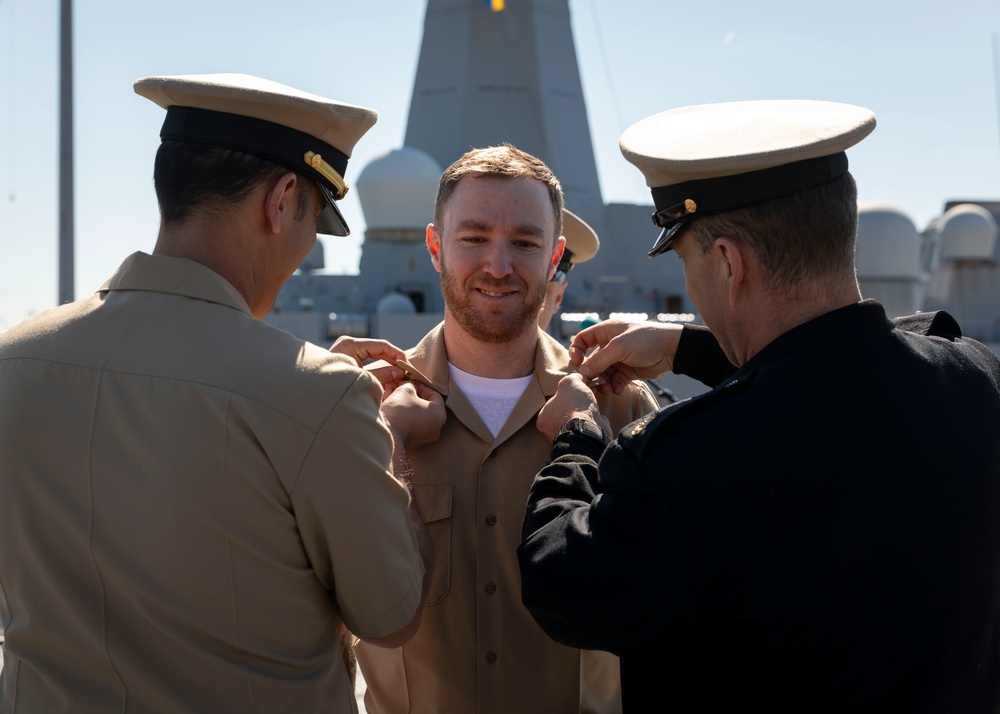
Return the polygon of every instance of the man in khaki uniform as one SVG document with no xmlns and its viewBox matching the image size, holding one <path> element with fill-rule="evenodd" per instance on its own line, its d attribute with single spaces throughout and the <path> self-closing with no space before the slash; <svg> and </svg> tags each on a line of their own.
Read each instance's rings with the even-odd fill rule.
<svg viewBox="0 0 1000 714">
<path fill-rule="evenodd" d="M 561 306 L 568 284 L 568 274 L 575 264 L 588 261 L 596 255 L 599 249 L 599 238 L 590 225 L 568 210 L 564 208 L 562 214 L 562 230 L 565 241 L 565 248 L 556 269 L 547 285 L 545 298 L 539 312 L 538 323 L 542 330 L 548 331 L 551 321 Z M 561 337 L 558 323 L 556 329 L 556 337 Z"/>
<path fill-rule="evenodd" d="M 541 160 L 509 146 L 470 151 L 445 171 L 439 185 L 434 222 L 427 230 L 427 249 L 440 274 L 446 307 L 444 321 L 408 353 L 414 379 L 423 380 L 444 396 L 449 415 L 438 440 L 408 453 L 413 468 L 414 494 L 434 548 L 434 566 L 427 603 L 417 635 L 399 650 L 375 649 L 362 643 L 357 653 L 368 687 L 365 703 L 370 714 L 479 713 L 541 712 L 555 714 L 581 711 L 581 652 L 550 641 L 522 605 L 516 555 L 526 495 L 535 473 L 549 458 L 550 444 L 534 425 L 539 409 L 555 391 L 560 378 L 572 369 L 566 349 L 538 328 L 538 314 L 548 282 L 560 261 L 564 240 L 561 235 L 562 190 L 557 180 Z M 599 397 L 609 420 L 620 427 L 655 408 L 655 400 L 643 386 L 633 385 L 621 396 Z M 617 689 L 617 671 L 608 681 L 592 683 L 608 701 L 600 711 L 618 710 Z"/>
<path fill-rule="evenodd" d="M 376 113 L 240 74 L 141 78 L 135 91 L 168 109 L 153 174 L 162 220 L 153 255 L 133 253 L 96 295 L 30 319 L 0 337 L 0 488 L 5 505 L 0 524 L 0 620 L 6 636 L 0 712 L 357 712 L 339 641 L 344 625 L 363 640 L 398 647 L 419 624 L 424 567 L 408 512 L 408 492 L 389 471 L 391 455 L 435 437 L 445 412 L 436 394 L 421 400 L 411 386 L 397 389 L 380 409 L 381 385 L 352 358 L 321 349 L 261 323 L 282 284 L 314 246 L 317 231 L 346 236 L 347 227 L 332 201 L 346 190 L 342 176 L 354 144 L 375 121 Z M 355 358 L 380 346 L 354 345 Z"/>
</svg>

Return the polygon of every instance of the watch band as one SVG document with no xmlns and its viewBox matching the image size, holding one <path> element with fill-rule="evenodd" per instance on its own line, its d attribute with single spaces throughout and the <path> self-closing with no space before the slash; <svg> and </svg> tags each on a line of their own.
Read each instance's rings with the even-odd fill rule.
<svg viewBox="0 0 1000 714">
<path fill-rule="evenodd" d="M 582 418 L 576 417 L 567 421 L 560 430 L 559 434 L 571 432 L 586 436 L 599 442 L 603 445 L 607 445 L 609 440 L 602 429 L 592 421 Z"/>
</svg>

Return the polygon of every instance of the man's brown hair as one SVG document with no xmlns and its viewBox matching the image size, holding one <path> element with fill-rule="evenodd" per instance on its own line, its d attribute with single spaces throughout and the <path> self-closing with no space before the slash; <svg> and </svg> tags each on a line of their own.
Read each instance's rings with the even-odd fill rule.
<svg viewBox="0 0 1000 714">
<path fill-rule="evenodd" d="M 445 170 L 440 180 L 435 201 L 434 222 L 441 230 L 444 207 L 454 188 L 463 177 L 482 175 L 515 178 L 525 177 L 539 181 L 548 189 L 552 205 L 556 229 L 553 240 L 562 234 L 563 193 L 560 183 L 548 166 L 538 158 L 507 143 L 497 146 L 474 149 L 466 153 Z"/>
<path fill-rule="evenodd" d="M 154 165 L 154 185 L 163 225 L 185 220 L 196 210 L 210 211 L 221 217 L 225 211 L 241 202 L 262 182 L 275 180 L 290 171 L 296 174 L 300 186 L 295 218 L 301 221 L 309 206 L 309 184 L 315 181 L 301 173 L 254 155 L 222 147 L 184 141 L 164 140 L 156 153 Z"/>
<path fill-rule="evenodd" d="M 765 290 L 794 296 L 802 285 L 853 270 L 858 222 L 856 183 L 849 172 L 832 181 L 785 196 L 693 220 L 687 228 L 704 252 L 708 253 L 717 237 L 725 236 L 751 249 L 761 263 Z"/>
</svg>

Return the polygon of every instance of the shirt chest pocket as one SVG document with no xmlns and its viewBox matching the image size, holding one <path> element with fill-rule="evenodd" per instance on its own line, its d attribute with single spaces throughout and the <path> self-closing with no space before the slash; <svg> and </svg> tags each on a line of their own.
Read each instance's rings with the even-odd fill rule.
<svg viewBox="0 0 1000 714">
<path fill-rule="evenodd" d="M 432 606 L 441 602 L 449 592 L 452 548 L 451 537 L 452 523 L 453 487 L 449 485 L 413 484 L 413 493 L 428 534 L 433 549 L 434 561 L 430 587 L 425 606 Z"/>
</svg>

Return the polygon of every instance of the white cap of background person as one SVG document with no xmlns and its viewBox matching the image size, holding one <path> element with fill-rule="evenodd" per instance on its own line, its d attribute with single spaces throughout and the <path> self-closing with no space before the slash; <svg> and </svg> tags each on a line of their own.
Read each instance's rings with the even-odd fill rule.
<svg viewBox="0 0 1000 714">
<path fill-rule="evenodd" d="M 622 155 L 642 172 L 652 193 L 656 210 L 651 218 L 661 232 L 649 254 L 650 258 L 670 250 L 679 230 L 690 220 L 781 197 L 837 179 L 849 170 L 845 150 L 862 140 L 875 129 L 875 114 L 866 108 L 842 103 L 807 100 L 764 100 L 701 105 L 675 109 L 643 119 L 625 131 L 620 140 Z"/>
<path fill-rule="evenodd" d="M 378 120 L 374 110 L 321 97 L 275 82 L 246 74 L 201 74 L 196 75 L 156 76 L 141 78 L 134 83 L 135 92 L 166 109 L 167 114 L 160 133 L 161 140 L 184 141 L 222 147 L 254 155 L 286 167 L 314 179 L 321 189 L 327 204 L 317 220 L 317 232 L 345 237 L 350 231 L 335 202 L 343 198 L 349 188 L 344 179 L 349 158 L 357 142 Z"/>
<path fill-rule="evenodd" d="M 584 221 L 569 210 L 562 209 L 563 232 L 566 242 L 562 257 L 548 285 L 545 300 L 539 312 L 538 322 L 540 329 L 547 330 L 552 318 L 560 306 L 566 289 L 567 274 L 575 264 L 585 262 L 593 258 L 599 250 L 599 239 L 595 231 Z"/>
</svg>

